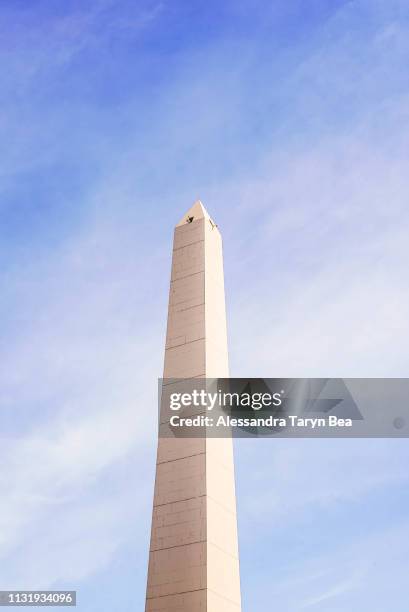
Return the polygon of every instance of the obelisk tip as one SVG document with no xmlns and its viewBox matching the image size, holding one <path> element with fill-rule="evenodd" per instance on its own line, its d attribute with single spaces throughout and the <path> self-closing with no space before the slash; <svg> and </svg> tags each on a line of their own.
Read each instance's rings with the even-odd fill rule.
<svg viewBox="0 0 409 612">
<path fill-rule="evenodd" d="M 205 218 L 206 219 L 211 219 L 207 211 L 199 199 L 194 202 L 194 203 L 190 209 L 184 214 L 182 218 L 176 226 L 177 227 L 190 223 L 199 219 Z"/>
</svg>

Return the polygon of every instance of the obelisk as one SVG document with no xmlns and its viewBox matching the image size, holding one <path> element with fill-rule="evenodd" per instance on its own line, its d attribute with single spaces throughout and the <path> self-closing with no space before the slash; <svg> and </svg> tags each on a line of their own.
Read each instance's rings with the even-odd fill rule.
<svg viewBox="0 0 409 612">
<path fill-rule="evenodd" d="M 241 608 L 233 452 L 231 438 L 159 438 L 158 446 L 145 612 L 240 612 Z M 218 227 L 198 200 L 175 227 L 174 238 L 164 368 L 164 379 L 228 377 L 228 358 L 223 267 L 222 240 Z"/>
</svg>

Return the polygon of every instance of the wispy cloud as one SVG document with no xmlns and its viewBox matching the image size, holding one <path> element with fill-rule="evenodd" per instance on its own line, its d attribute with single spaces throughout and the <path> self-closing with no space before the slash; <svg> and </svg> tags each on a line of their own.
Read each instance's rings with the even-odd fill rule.
<svg viewBox="0 0 409 612">
<path fill-rule="evenodd" d="M 101 218 L 84 235 L 71 242 L 51 261 L 38 262 L 24 274 L 13 279 L 8 289 L 21 298 L 16 314 L 21 322 L 14 335 L 14 344 L 2 348 L 1 393 L 2 448 L 0 481 L 6 503 L 0 509 L 0 557 L 7 566 L 0 574 L 3 588 L 42 585 L 47 588 L 57 581 L 77 581 L 102 568 L 132 532 L 139 533 L 138 512 L 148 512 L 154 465 L 146 466 L 146 452 L 154 452 L 150 442 L 155 437 L 156 379 L 160 370 L 163 325 L 138 321 L 139 285 L 129 285 L 130 275 L 142 280 L 146 273 L 135 255 L 129 260 L 133 245 L 126 246 L 125 231 L 120 249 L 110 229 Z"/>
</svg>

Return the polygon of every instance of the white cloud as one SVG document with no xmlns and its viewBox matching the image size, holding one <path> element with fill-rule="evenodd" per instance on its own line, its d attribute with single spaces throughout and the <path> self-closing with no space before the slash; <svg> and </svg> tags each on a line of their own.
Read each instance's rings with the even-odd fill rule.
<svg viewBox="0 0 409 612">
<path fill-rule="evenodd" d="M 281 525 L 302 520 L 306 514 L 318 514 L 322 511 L 331 511 L 340 504 L 362 502 L 370 494 L 381 493 L 391 487 L 406 486 L 409 476 L 406 467 L 409 451 L 404 440 L 384 440 L 308 439 L 286 440 L 270 439 L 253 441 L 244 439 L 236 442 L 236 461 L 240 478 L 238 490 L 241 495 L 240 505 L 243 520 L 252 524 L 253 529 L 248 535 L 250 540 L 269 526 L 273 522 L 279 521 Z M 251 481 L 246 478 L 247 469 L 252 473 Z"/>
<path fill-rule="evenodd" d="M 58 580 L 77 581 L 105 566 L 135 528 L 145 535 L 146 529 L 138 524 L 138 513 L 148 513 L 153 482 L 153 467 L 157 395 L 156 378 L 160 373 L 164 320 L 158 325 L 152 308 L 152 320 L 142 314 L 140 306 L 140 286 L 132 278 L 142 283 L 149 273 L 135 257 L 129 262 L 130 246 L 124 235 L 120 245 L 115 241 L 115 228 L 108 229 L 93 222 L 83 236 L 71 241 L 50 261 L 36 262 L 23 276 L 15 278 L 12 290 L 23 298 L 18 307 L 22 326 L 16 333 L 15 346 L 3 346 L 1 378 L 2 439 L 0 486 L 4 502 L 0 507 L 0 557 L 4 566 L 0 579 L 4 588 L 50 586 Z M 116 484 L 111 497 L 106 492 L 112 470 Z"/>
</svg>

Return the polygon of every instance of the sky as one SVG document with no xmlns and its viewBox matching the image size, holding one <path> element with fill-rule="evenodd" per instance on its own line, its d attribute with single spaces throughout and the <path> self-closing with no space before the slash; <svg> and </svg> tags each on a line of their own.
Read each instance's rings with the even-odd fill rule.
<svg viewBox="0 0 409 612">
<path fill-rule="evenodd" d="M 231 376 L 240 377 L 404 377 L 408 376 L 409 158 L 409 6 L 404 0 L 235 0 L 192 2 L 5 0 L 0 4 L 0 318 L 0 589 L 77 589 L 80 612 L 144 609 L 156 443 L 157 379 L 162 370 L 173 227 L 197 198 L 201 199 L 223 234 Z M 265 612 L 267 602 L 283 612 L 406 611 L 409 562 L 409 448 L 406 440 L 309 440 L 238 440 L 235 449 L 243 612 Z"/>
</svg>

